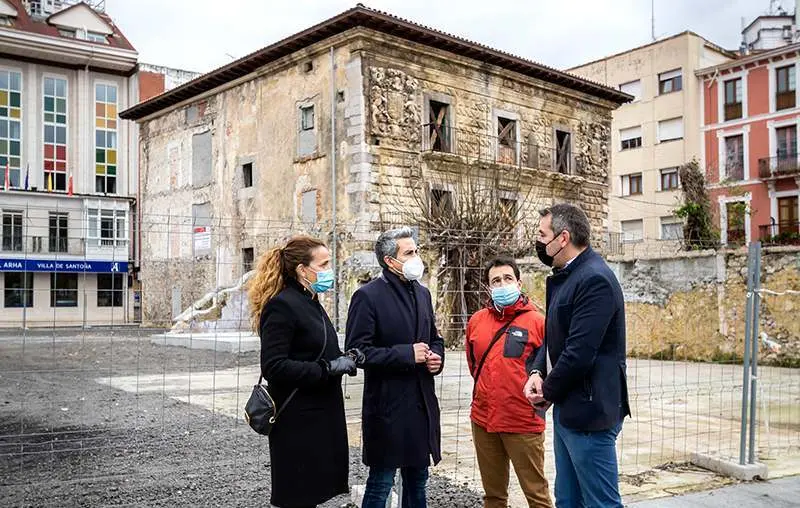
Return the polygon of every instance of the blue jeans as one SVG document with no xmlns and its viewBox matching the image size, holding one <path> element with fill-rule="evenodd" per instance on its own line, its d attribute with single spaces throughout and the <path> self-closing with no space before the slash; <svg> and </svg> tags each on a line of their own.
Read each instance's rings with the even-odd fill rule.
<svg viewBox="0 0 800 508">
<path fill-rule="evenodd" d="M 568 429 L 559 424 L 559 408 L 555 406 L 553 415 L 554 425 L 554 449 L 556 468 L 555 490 L 556 508 L 623 508 L 618 487 L 618 470 L 615 443 L 622 426 L 621 422 L 615 427 L 609 430 L 593 432 L 584 432 Z"/>
<path fill-rule="evenodd" d="M 396 469 L 389 469 L 370 467 L 365 491 L 361 508 L 384 508 L 393 486 Z M 428 477 L 428 467 L 418 468 L 407 467 L 401 468 L 402 486 L 402 508 L 426 508 L 426 485 Z"/>
</svg>

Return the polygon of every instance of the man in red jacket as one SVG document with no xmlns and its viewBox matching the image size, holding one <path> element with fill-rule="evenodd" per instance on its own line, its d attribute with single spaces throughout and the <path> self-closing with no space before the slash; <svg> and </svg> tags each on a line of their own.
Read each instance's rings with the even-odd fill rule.
<svg viewBox="0 0 800 508">
<path fill-rule="evenodd" d="M 500 257 L 491 261 L 485 269 L 484 278 L 491 291 L 491 298 L 484 309 L 477 312 L 470 318 L 466 332 L 466 352 L 470 370 L 475 382 L 471 412 L 473 438 L 484 490 L 484 508 L 506 508 L 508 504 L 509 459 L 513 466 L 530 507 L 548 508 L 552 507 L 547 480 L 544 475 L 544 437 L 545 421 L 533 408 L 520 389 L 528 380 L 526 364 L 531 365 L 543 341 L 544 318 L 521 291 L 520 271 L 513 258 Z"/>
</svg>

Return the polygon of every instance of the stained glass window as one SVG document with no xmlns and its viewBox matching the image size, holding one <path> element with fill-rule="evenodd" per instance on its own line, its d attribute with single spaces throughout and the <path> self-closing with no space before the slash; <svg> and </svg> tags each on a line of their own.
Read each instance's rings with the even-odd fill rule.
<svg viewBox="0 0 800 508">
<path fill-rule="evenodd" d="M 22 111 L 21 74 L 13 71 L 0 70 L 0 188 L 4 187 L 7 168 L 11 187 L 21 187 L 21 129 Z"/>
<path fill-rule="evenodd" d="M 96 95 L 95 104 L 96 111 L 95 146 L 96 191 L 111 194 L 116 194 L 117 168 L 117 89 L 115 85 L 97 84 L 95 88 Z"/>
<path fill-rule="evenodd" d="M 62 191 L 67 191 L 67 83 L 65 79 L 45 77 L 44 82 L 43 111 L 44 117 L 44 152 L 43 156 L 44 174 L 44 186 L 48 187 L 51 178 L 53 190 Z"/>
</svg>

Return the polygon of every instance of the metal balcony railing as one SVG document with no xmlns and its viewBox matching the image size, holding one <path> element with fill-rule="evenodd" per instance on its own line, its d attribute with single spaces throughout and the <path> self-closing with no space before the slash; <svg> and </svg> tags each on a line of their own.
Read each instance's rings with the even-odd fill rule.
<svg viewBox="0 0 800 508">
<path fill-rule="evenodd" d="M 759 226 L 759 239 L 763 244 L 774 245 L 800 245 L 800 221 L 783 221 Z"/>
<path fill-rule="evenodd" d="M 81 238 L 75 238 L 53 237 L 34 235 L 23 236 L 14 234 L 12 235 L 3 235 L 0 244 L 0 251 L 4 256 L 13 257 L 33 257 L 43 254 L 65 254 L 73 256 L 81 256 L 86 254 L 85 244 L 85 240 Z"/>
<path fill-rule="evenodd" d="M 759 177 L 763 179 L 772 179 L 790 176 L 800 175 L 800 160 L 797 153 L 785 154 L 759 159 L 758 163 L 759 173 Z"/>
<path fill-rule="evenodd" d="M 580 174 L 584 161 L 581 156 L 568 149 L 563 149 L 542 147 L 533 143 L 506 138 L 500 138 L 482 133 L 433 124 L 421 125 L 421 152 L 448 153 L 467 159 L 520 167 L 558 172 L 564 174 Z"/>
</svg>

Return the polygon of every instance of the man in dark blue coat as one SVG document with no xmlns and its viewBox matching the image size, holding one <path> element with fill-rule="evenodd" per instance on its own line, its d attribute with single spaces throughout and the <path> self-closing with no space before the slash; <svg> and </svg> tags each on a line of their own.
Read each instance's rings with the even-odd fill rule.
<svg viewBox="0 0 800 508">
<path fill-rule="evenodd" d="M 529 371 L 530 377 L 525 387 L 525 394 L 533 405 L 541 409 L 554 405 L 554 447 L 556 466 L 555 496 L 557 508 L 587 507 L 622 508 L 618 485 L 618 470 L 615 445 L 624 417 L 630 415 L 626 378 L 625 314 L 622 290 L 614 274 L 602 258 L 589 247 L 590 224 L 583 211 L 570 204 L 559 204 L 542 211 L 536 248 L 539 259 L 554 269 L 546 284 L 546 319 L 544 344 Z"/>
<path fill-rule="evenodd" d="M 402 504 L 404 508 L 426 508 L 425 491 L 431 459 L 435 465 L 441 460 L 440 441 L 440 412 L 434 386 L 434 376 L 442 372 L 444 357 L 444 343 L 436 329 L 430 292 L 418 282 L 424 270 L 411 228 L 401 228 L 382 233 L 376 242 L 375 254 L 383 270 L 381 276 L 357 290 L 350 301 L 346 330 L 346 348 L 358 348 L 366 356 L 362 366 L 365 373 L 362 409 L 363 461 L 370 468 L 362 508 L 384 508 L 392 487 L 396 470 L 400 468 L 403 481 Z"/>
</svg>

